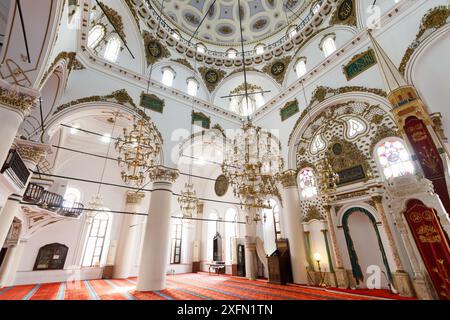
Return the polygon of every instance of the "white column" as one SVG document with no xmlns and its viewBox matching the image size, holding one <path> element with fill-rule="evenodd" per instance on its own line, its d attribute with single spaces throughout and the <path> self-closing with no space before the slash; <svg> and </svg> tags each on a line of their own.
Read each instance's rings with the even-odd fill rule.
<svg viewBox="0 0 450 320">
<path fill-rule="evenodd" d="M 291 263 L 294 283 L 301 284 L 307 284 L 308 280 L 306 267 L 308 264 L 305 241 L 302 224 L 302 217 L 297 182 L 297 172 L 294 170 L 286 170 L 281 176 L 281 182 L 283 186 L 282 195 L 283 206 L 282 215 L 285 235 L 289 242 L 290 253 L 291 257 Z"/>
<path fill-rule="evenodd" d="M 130 271 L 131 273 L 134 255 L 137 251 L 136 248 L 139 248 L 137 241 L 138 229 L 139 231 L 140 216 L 130 214 L 126 214 L 123 218 L 116 256 L 113 275 L 114 278 L 127 278 L 131 276 Z M 145 195 L 141 192 L 137 193 L 132 191 L 127 193 L 125 211 L 135 213 L 140 211 L 141 202 Z"/>
<path fill-rule="evenodd" d="M 256 243 L 256 222 L 252 220 L 256 213 L 256 208 L 251 208 L 253 209 L 249 209 L 247 214 L 249 218 L 245 226 L 245 241 L 244 245 L 245 249 L 245 263 L 246 277 L 251 280 L 257 279 L 257 266 Z"/>
<path fill-rule="evenodd" d="M 170 247 L 169 238 L 172 195 L 172 185 L 178 176 L 178 171 L 168 168 L 160 167 L 152 173 L 153 189 L 151 195 L 149 213 L 147 220 L 141 257 L 140 267 L 137 286 L 137 291 L 155 291 L 165 289 L 166 271 Z"/>
<path fill-rule="evenodd" d="M 36 91 L 22 87 L 12 85 L 5 81 L 0 79 L 0 138 L 1 136 L 0 145 L 0 167 L 2 166 L 12 145 L 18 130 L 25 116 L 32 107 L 35 106 L 36 99 L 40 94 Z"/>
<path fill-rule="evenodd" d="M 0 247 L 3 245 L 8 235 L 9 230 L 11 226 L 15 216 L 19 215 L 21 210 L 20 205 L 20 197 L 11 196 L 6 203 L 5 207 L 0 215 Z"/>
<path fill-rule="evenodd" d="M 1 268 L 0 269 L 0 288 L 2 287 L 13 286 L 16 276 L 25 248 L 26 242 L 20 240 L 17 245 L 9 247 L 5 257 Z"/>
<path fill-rule="evenodd" d="M 190 265 L 192 268 L 193 256 L 193 246 L 196 232 L 195 228 L 196 222 L 195 220 L 183 220 L 182 233 L 182 242 L 181 263 Z"/>
</svg>

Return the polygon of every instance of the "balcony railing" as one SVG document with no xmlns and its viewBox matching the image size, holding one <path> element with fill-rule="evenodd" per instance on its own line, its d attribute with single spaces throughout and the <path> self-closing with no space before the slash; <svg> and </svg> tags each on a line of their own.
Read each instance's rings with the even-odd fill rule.
<svg viewBox="0 0 450 320">
<path fill-rule="evenodd" d="M 34 183 L 29 183 L 27 188 L 23 197 L 23 201 L 31 204 L 36 205 L 42 208 L 56 213 L 63 216 L 76 218 L 80 216 L 84 209 L 84 205 L 80 203 L 76 202 L 70 207 L 64 205 L 64 199 L 61 195 L 45 190 L 44 187 Z"/>
<path fill-rule="evenodd" d="M 1 174 L 6 173 L 14 182 L 20 189 L 24 188 L 31 174 L 16 149 L 11 149 L 8 154 L 7 158 L 0 172 Z"/>
</svg>

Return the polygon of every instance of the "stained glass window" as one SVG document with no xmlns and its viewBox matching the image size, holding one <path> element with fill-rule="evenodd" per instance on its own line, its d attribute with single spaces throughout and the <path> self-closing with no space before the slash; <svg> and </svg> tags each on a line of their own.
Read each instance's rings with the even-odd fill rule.
<svg viewBox="0 0 450 320">
<path fill-rule="evenodd" d="M 413 163 L 409 154 L 403 143 L 397 140 L 389 140 L 380 145 L 377 149 L 377 154 L 379 162 L 383 169 L 384 176 L 388 179 L 394 178 L 400 176 L 413 173 L 414 169 Z"/>
<path fill-rule="evenodd" d="M 300 170 L 299 177 L 299 186 L 301 194 L 301 197 L 304 199 L 311 198 L 317 195 L 317 188 L 316 181 L 314 173 L 311 169 L 307 168 Z"/>
</svg>

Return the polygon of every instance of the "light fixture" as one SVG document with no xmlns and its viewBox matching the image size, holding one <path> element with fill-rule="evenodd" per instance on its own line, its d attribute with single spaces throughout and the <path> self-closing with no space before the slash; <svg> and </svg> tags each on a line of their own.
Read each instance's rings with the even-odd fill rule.
<svg viewBox="0 0 450 320">
<path fill-rule="evenodd" d="M 140 187 L 144 184 L 147 174 L 153 167 L 157 165 L 161 148 L 161 139 L 156 128 L 151 120 L 142 118 L 138 119 L 134 116 L 134 122 L 131 128 L 123 128 L 123 134 L 116 141 L 115 147 L 119 154 L 117 159 L 120 166 L 124 168 L 121 173 L 122 179 L 126 184 L 133 184 Z"/>
<path fill-rule="evenodd" d="M 315 261 L 319 263 L 320 263 L 321 259 L 321 254 L 319 252 L 315 252 L 313 256 Z"/>
<path fill-rule="evenodd" d="M 325 272 L 322 272 L 321 266 L 320 264 L 321 258 L 321 254 L 318 252 L 317 252 L 312 255 L 317 263 L 319 276 L 319 283 L 318 285 L 322 287 L 325 287 L 326 285 L 324 279 L 325 281 Z"/>
</svg>

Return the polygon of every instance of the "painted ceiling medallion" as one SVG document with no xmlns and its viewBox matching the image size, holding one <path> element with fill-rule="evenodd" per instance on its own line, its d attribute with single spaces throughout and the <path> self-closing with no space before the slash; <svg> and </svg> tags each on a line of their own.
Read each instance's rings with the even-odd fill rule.
<svg viewBox="0 0 450 320">
<path fill-rule="evenodd" d="M 196 38 L 202 42 L 220 45 L 238 45 L 240 42 L 239 16 L 241 16 L 243 25 L 247 27 L 243 31 L 243 38 L 248 42 L 257 42 L 283 29 L 286 25 L 286 15 L 290 23 L 297 18 L 308 6 L 312 0 L 289 0 L 285 1 L 263 0 L 241 1 L 240 9 L 238 1 L 232 0 L 218 0 L 212 5 L 213 1 L 197 0 L 178 0 L 176 1 L 165 1 L 164 8 L 162 14 L 174 24 L 173 27 L 184 31 L 190 35 L 195 32 L 203 17 L 206 15 L 206 19 L 199 29 Z M 159 0 L 151 0 L 154 8 L 158 10 L 161 6 Z"/>
<path fill-rule="evenodd" d="M 226 73 L 222 70 L 212 69 L 213 68 L 200 67 L 199 70 L 203 78 L 206 83 L 207 87 L 210 92 L 214 91 L 214 90 L 222 79 L 223 79 Z"/>
</svg>

